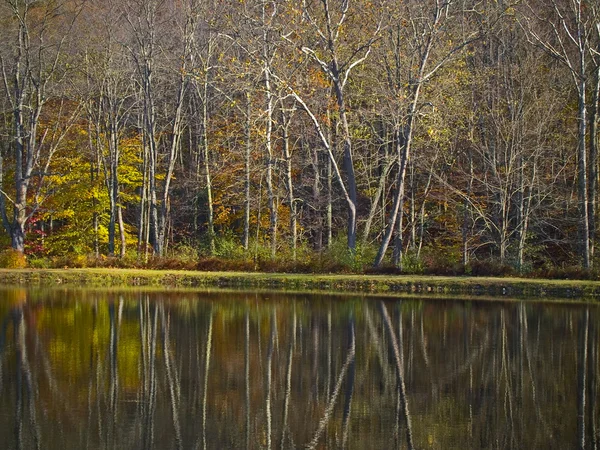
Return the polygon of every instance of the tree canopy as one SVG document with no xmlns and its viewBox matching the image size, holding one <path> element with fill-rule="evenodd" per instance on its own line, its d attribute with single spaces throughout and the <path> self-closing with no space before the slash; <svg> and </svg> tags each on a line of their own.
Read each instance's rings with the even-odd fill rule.
<svg viewBox="0 0 600 450">
<path fill-rule="evenodd" d="M 251 0 L 230 3 L 213 0 L 40 1 L 2 0 L 0 4 L 1 117 L 0 126 L 0 243 L 34 258 L 69 254 L 147 258 L 193 252 L 198 255 L 260 260 L 294 260 L 339 248 L 337 257 L 358 265 L 392 265 L 408 271 L 425 267 L 466 270 L 484 260 L 523 272 L 537 268 L 577 265 L 591 270 L 595 260 L 598 184 L 597 126 L 600 89 L 598 3 L 578 0 L 481 1 Z"/>
</svg>

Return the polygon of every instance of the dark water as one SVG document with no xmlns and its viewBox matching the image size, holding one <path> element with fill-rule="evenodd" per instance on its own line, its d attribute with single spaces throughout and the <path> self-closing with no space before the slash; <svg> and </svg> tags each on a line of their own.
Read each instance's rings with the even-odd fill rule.
<svg viewBox="0 0 600 450">
<path fill-rule="evenodd" d="M 0 448 L 47 449 L 277 449 L 281 448 L 356 449 L 597 449 L 599 444 L 599 407 L 598 308 L 593 306 L 412 300 L 399 301 L 300 295 L 220 293 L 216 294 L 8 290 L 0 290 Z"/>
</svg>

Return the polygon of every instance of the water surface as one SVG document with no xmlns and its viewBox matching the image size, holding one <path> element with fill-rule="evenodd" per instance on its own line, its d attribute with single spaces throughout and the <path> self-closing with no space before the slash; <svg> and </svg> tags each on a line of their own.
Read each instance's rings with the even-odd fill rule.
<svg viewBox="0 0 600 450">
<path fill-rule="evenodd" d="M 596 306 L 425 300 L 380 300 L 372 298 L 240 293 L 114 292 L 67 290 L 0 289 L 0 446 L 11 449 L 291 449 L 296 448 L 349 449 L 597 449 L 599 444 L 598 310 Z"/>
</svg>

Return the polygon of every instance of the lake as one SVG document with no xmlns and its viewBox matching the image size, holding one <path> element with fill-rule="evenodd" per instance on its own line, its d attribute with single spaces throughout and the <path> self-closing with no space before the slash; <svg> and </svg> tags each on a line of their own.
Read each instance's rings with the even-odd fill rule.
<svg viewBox="0 0 600 450">
<path fill-rule="evenodd" d="M 63 289 L 5 289 L 0 290 L 0 446 L 10 449 L 396 449 L 597 449 L 600 444 L 598 330 L 600 310 L 596 305 L 520 302 L 459 301 L 410 298 L 403 300 L 282 293 L 118 291 Z"/>
</svg>

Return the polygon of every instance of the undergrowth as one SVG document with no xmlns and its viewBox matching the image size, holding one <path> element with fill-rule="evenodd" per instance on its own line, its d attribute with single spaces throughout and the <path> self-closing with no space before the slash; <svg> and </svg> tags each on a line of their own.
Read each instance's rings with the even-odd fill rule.
<svg viewBox="0 0 600 450">
<path fill-rule="evenodd" d="M 70 253 L 60 256 L 43 257 L 32 255 L 26 256 L 10 248 L 0 251 L 0 268 L 20 269 L 25 268 L 42 269 L 61 268 L 115 268 L 173 270 L 220 271 L 315 274 L 380 274 L 385 275 L 414 274 L 454 276 L 505 277 L 521 276 L 529 278 L 600 280 L 600 270 L 585 270 L 575 265 L 555 266 L 549 265 L 537 266 L 530 264 L 527 271 L 520 272 L 513 266 L 493 258 L 481 260 L 473 259 L 464 267 L 456 254 L 428 248 L 419 253 L 408 251 L 403 255 L 402 269 L 388 263 L 376 268 L 371 265 L 377 250 L 374 246 L 358 246 L 354 253 L 348 250 L 345 239 L 335 239 L 328 248 L 318 251 L 301 244 L 294 250 L 282 245 L 278 250 L 275 258 L 271 257 L 270 248 L 261 243 L 251 242 L 247 250 L 232 240 L 222 239 L 216 241 L 216 250 L 212 256 L 206 248 L 198 249 L 191 245 L 179 245 L 173 248 L 163 257 L 150 256 L 146 259 L 133 252 L 126 254 L 124 258 Z"/>
</svg>

